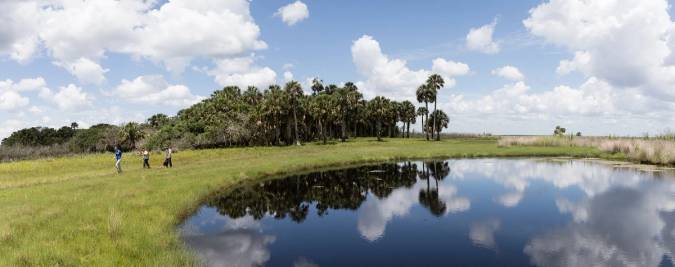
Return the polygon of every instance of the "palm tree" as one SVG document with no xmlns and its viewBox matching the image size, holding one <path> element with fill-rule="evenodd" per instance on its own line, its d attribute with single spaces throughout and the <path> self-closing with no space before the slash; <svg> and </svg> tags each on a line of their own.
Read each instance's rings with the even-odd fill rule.
<svg viewBox="0 0 675 267">
<path fill-rule="evenodd" d="M 273 128 L 274 134 L 272 142 L 275 145 L 279 143 L 279 139 L 281 127 L 280 123 L 282 119 L 286 114 L 285 113 L 287 105 L 285 100 L 286 100 L 285 92 L 277 85 L 270 85 L 269 90 L 265 92 L 263 99 L 262 106 L 262 112 L 267 122 L 268 127 Z"/>
<path fill-rule="evenodd" d="M 434 98 L 432 90 L 425 84 L 422 85 L 417 88 L 416 93 L 416 94 L 418 102 L 423 103 L 425 104 L 424 111 L 425 111 L 423 121 L 428 121 L 428 102 L 432 101 Z M 425 128 L 423 124 L 423 131 L 425 131 L 426 135 L 426 140 L 429 140 L 429 133 Z"/>
<path fill-rule="evenodd" d="M 299 82 L 295 81 L 291 81 L 286 84 L 284 88 L 289 98 L 289 103 L 292 108 L 294 124 L 295 136 L 295 141 L 296 145 L 300 146 L 299 134 L 298 132 L 296 111 L 300 102 L 299 100 L 303 95 L 302 87 Z"/>
<path fill-rule="evenodd" d="M 257 87 L 253 86 L 249 86 L 245 92 L 242 94 L 243 98 L 246 103 L 252 106 L 256 106 L 262 99 L 262 92 L 261 94 Z"/>
<path fill-rule="evenodd" d="M 144 133 L 141 128 L 139 124 L 134 122 L 130 122 L 125 125 L 120 129 L 119 134 L 120 139 L 124 142 L 128 142 L 130 146 L 131 150 L 136 148 L 136 142 L 140 139 L 144 137 Z"/>
<path fill-rule="evenodd" d="M 440 140 L 440 133 L 443 128 L 448 128 L 449 121 L 449 117 L 442 110 L 438 110 L 433 112 L 430 116 L 431 118 L 427 122 L 427 127 L 431 129 L 431 131 L 436 133 L 437 141 Z M 433 125 L 432 126 L 433 122 L 437 122 L 438 124 Z"/>
<path fill-rule="evenodd" d="M 167 115 L 160 113 L 153 115 L 148 119 L 147 120 L 147 124 L 148 124 L 153 128 L 157 129 L 162 127 L 169 119 L 169 118 Z"/>
<path fill-rule="evenodd" d="M 312 84 L 311 88 L 314 96 L 315 95 L 319 94 L 324 91 L 323 81 L 317 78 L 315 78 L 312 80 Z"/>
<path fill-rule="evenodd" d="M 308 109 L 310 113 L 314 115 L 316 119 L 318 124 L 318 128 L 320 131 L 323 142 L 323 145 L 327 143 L 326 129 L 327 123 L 333 116 L 335 103 L 334 99 L 332 96 L 325 94 L 320 94 L 312 97 Z"/>
<path fill-rule="evenodd" d="M 443 86 L 444 88 L 444 81 L 442 77 L 437 74 L 433 74 L 427 78 L 427 87 L 434 91 L 433 92 L 434 112 L 436 112 L 437 108 L 437 98 L 438 92 Z M 434 117 L 433 124 L 433 129 L 437 129 L 436 125 L 438 121 Z M 436 136 L 436 141 L 440 141 L 440 136 Z"/>
<path fill-rule="evenodd" d="M 406 138 L 410 138 L 410 124 L 416 122 L 416 112 L 415 107 L 411 102 L 406 100 L 402 102 L 401 107 L 402 111 L 401 112 L 403 121 L 406 125 Z"/>
<path fill-rule="evenodd" d="M 368 110 L 370 117 L 374 119 L 376 123 L 376 135 L 378 141 L 382 141 L 381 136 L 381 131 L 382 121 L 386 119 L 390 112 L 390 100 L 386 98 L 381 96 L 377 96 L 372 100 L 368 102 Z"/>
</svg>

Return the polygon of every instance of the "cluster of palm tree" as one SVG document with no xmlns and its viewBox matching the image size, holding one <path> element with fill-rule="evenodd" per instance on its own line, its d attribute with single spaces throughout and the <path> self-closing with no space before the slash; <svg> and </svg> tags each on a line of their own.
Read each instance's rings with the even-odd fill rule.
<svg viewBox="0 0 675 267">
<path fill-rule="evenodd" d="M 416 114 L 422 116 L 422 128 L 426 135 L 426 139 L 429 140 L 430 138 L 429 134 L 431 133 L 431 140 L 440 140 L 440 133 L 443 128 L 447 128 L 449 123 L 449 116 L 441 110 L 437 110 L 437 98 L 439 90 L 443 88 L 445 84 L 445 82 L 441 76 L 437 74 L 432 74 L 424 84 L 420 85 L 416 91 L 417 101 L 426 105 L 418 109 Z M 434 111 L 429 115 L 429 103 L 434 103 Z"/>
<path fill-rule="evenodd" d="M 379 95 L 371 100 L 365 100 L 354 83 L 348 82 L 341 86 L 333 84 L 325 85 L 318 79 L 314 79 L 311 84 L 311 94 L 305 94 L 300 83 L 296 81 L 290 81 L 283 86 L 273 85 L 264 90 L 251 86 L 244 91 L 233 85 L 214 92 L 210 97 L 186 109 L 180 111 L 176 117 L 170 117 L 160 114 L 152 116 L 145 125 L 151 129 L 146 143 L 154 147 L 162 147 L 176 140 L 181 140 L 195 147 L 211 147 L 265 145 L 299 145 L 303 142 L 321 140 L 326 144 L 329 139 L 345 141 L 351 137 L 364 136 L 375 136 L 381 141 L 383 136 L 396 137 L 410 137 L 410 125 L 416 123 L 417 116 L 423 116 L 423 130 L 437 139 L 441 129 L 447 127 L 447 115 L 441 111 L 436 110 L 436 92 L 445 85 L 440 75 L 431 75 L 427 83 L 418 90 L 418 99 L 425 103 L 425 108 L 416 109 L 415 105 L 409 101 L 398 102 Z M 429 103 L 434 103 L 434 113 L 426 112 Z M 133 144 L 135 135 L 127 135 Z"/>
</svg>

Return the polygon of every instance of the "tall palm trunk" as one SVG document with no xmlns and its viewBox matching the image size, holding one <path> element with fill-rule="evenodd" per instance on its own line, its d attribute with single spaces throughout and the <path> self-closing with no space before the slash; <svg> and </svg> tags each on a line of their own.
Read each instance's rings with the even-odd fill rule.
<svg viewBox="0 0 675 267">
<path fill-rule="evenodd" d="M 293 110 L 294 127 L 295 133 L 295 142 L 297 146 L 299 146 L 301 145 L 299 139 L 299 135 L 298 131 L 297 122 L 296 109 L 294 105 Z"/>
<path fill-rule="evenodd" d="M 319 121 L 319 126 L 321 133 L 323 141 L 324 146 L 326 143 L 327 145 L 327 140 L 325 130 L 325 126 L 324 128 L 320 119 Z"/>
<path fill-rule="evenodd" d="M 422 115 L 424 116 L 420 116 L 422 117 L 421 120 L 422 127 L 422 131 L 424 131 L 424 124 L 425 118 L 424 117 L 426 116 Z"/>
<path fill-rule="evenodd" d="M 406 124 L 406 138 L 410 138 L 410 121 L 407 121 Z"/>
<path fill-rule="evenodd" d="M 437 102 L 437 97 L 434 97 L 434 114 L 437 114 L 434 117 L 433 125 L 433 129 L 435 130 L 437 125 L 437 120 L 438 114 L 436 113 L 437 107 L 436 108 Z M 440 139 L 440 137 L 438 133 L 436 136 L 436 141 L 439 141 Z M 437 132 L 440 133 L 440 131 Z"/>
<path fill-rule="evenodd" d="M 346 141 L 346 119 L 344 118 L 342 118 L 341 123 L 341 141 L 344 142 Z"/>
<path fill-rule="evenodd" d="M 379 119 L 377 122 L 376 129 L 376 133 L 377 139 L 378 141 L 382 141 L 381 136 L 381 122 Z"/>
<path fill-rule="evenodd" d="M 426 110 L 425 115 L 426 121 L 428 121 L 429 112 L 428 111 L 428 103 L 429 102 L 425 101 Z M 429 133 L 426 128 L 424 124 L 423 127 L 422 125 L 423 129 L 423 130 L 426 134 L 426 139 L 428 142 L 429 138 Z"/>
</svg>

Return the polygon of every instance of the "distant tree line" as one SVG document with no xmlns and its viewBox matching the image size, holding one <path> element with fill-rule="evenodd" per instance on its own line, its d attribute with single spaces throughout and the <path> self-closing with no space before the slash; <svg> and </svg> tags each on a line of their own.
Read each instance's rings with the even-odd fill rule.
<svg viewBox="0 0 675 267">
<path fill-rule="evenodd" d="M 2 146 L 37 146 L 66 145 L 74 152 L 91 152 L 108 150 L 117 143 L 128 150 L 140 147 L 159 149 L 170 146 L 185 148 L 200 148 L 246 146 L 295 145 L 319 140 L 325 144 L 330 140 L 345 141 L 352 137 L 377 137 L 378 141 L 385 137 L 410 137 L 410 125 L 416 123 L 418 115 L 422 120 L 422 129 L 428 140 L 439 140 L 441 131 L 449 125 L 449 117 L 442 111 L 436 109 L 438 91 L 445 85 L 441 75 L 433 74 L 416 91 L 418 102 L 425 106 L 418 108 L 410 101 L 397 102 L 380 95 L 367 101 L 354 83 L 348 82 L 341 86 L 333 84 L 324 85 L 320 79 L 314 79 L 311 84 L 311 94 L 305 94 L 299 82 L 291 81 L 282 86 L 272 85 L 264 90 L 251 86 L 243 90 L 235 86 L 229 86 L 214 92 L 206 99 L 178 112 L 176 116 L 160 114 L 153 115 L 143 123 L 132 122 L 121 126 L 99 124 L 86 129 L 79 129 L 77 123 L 57 129 L 38 127 L 19 130 L 2 140 Z M 433 111 L 429 111 L 429 104 L 433 104 Z"/>
</svg>

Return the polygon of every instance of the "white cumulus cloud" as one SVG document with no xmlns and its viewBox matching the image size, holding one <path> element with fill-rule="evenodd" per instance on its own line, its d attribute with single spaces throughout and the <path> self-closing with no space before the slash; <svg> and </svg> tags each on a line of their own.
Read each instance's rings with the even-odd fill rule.
<svg viewBox="0 0 675 267">
<path fill-rule="evenodd" d="M 557 69 L 558 74 L 566 74 L 573 71 L 577 71 L 588 77 L 594 77 L 606 81 L 616 88 L 636 88 L 650 95 L 675 99 L 675 58 L 673 51 L 675 47 L 674 25 L 669 13 L 669 3 L 665 0 L 586 1 L 575 0 L 550 0 L 530 10 L 530 15 L 523 23 L 530 33 L 541 38 L 550 43 L 567 49 L 574 54 L 573 59 L 562 60 Z"/>
<path fill-rule="evenodd" d="M 497 68 L 491 71 L 491 74 L 505 78 L 514 81 L 521 81 L 525 79 L 525 76 L 521 73 L 519 69 L 513 66 L 509 65 L 508 65 L 498 68 Z"/>
<path fill-rule="evenodd" d="M 19 93 L 12 91 L 0 91 L 0 110 L 7 111 L 13 111 L 26 106 L 30 103 L 29 99 L 20 95 Z"/>
<path fill-rule="evenodd" d="M 146 76 L 140 76 L 130 81 L 125 79 L 114 89 L 114 93 L 124 99 L 132 103 L 156 105 L 169 105 L 179 107 L 186 107 L 199 101 L 204 98 L 192 94 L 189 88 L 183 85 L 171 85 L 160 75 L 148 75 Z"/>
<path fill-rule="evenodd" d="M 377 95 L 381 95 L 398 100 L 414 100 L 417 87 L 425 82 L 428 77 L 432 72 L 424 69 L 416 70 L 409 69 L 405 60 L 390 57 L 382 52 L 379 42 L 369 35 L 364 35 L 353 43 L 351 49 L 353 61 L 360 75 L 367 79 L 356 84 L 362 89 L 366 98 L 371 98 Z M 445 76 L 446 82 L 446 87 L 451 87 L 456 83 L 452 77 L 466 74 L 469 70 L 469 66 L 463 63 L 446 60 L 441 58 L 437 58 L 433 62 L 432 70 Z"/>
<path fill-rule="evenodd" d="M 90 108 L 93 104 L 94 98 L 87 93 L 83 91 L 83 89 L 73 84 L 68 84 L 70 85 L 60 87 L 56 93 L 52 92 L 49 88 L 43 88 L 40 92 L 40 96 L 48 101 L 52 102 L 55 105 L 61 110 L 66 111 L 71 111 L 80 110 L 86 108 Z"/>
<path fill-rule="evenodd" d="M 44 48 L 57 66 L 64 68 L 84 83 L 100 84 L 104 81 L 107 70 L 101 63 L 108 53 L 121 53 L 136 58 L 145 58 L 164 65 L 166 69 L 175 73 L 181 73 L 195 58 L 220 59 L 236 56 L 268 47 L 260 38 L 260 30 L 250 14 L 249 7 L 250 2 L 246 0 L 212 1 L 171 0 L 157 7 L 156 1 L 130 1 L 104 0 L 90 1 L 44 0 L 42 1 L 4 1 L 0 6 L 5 12 L 0 13 L 0 23 L 4 26 L 0 30 L 0 55 L 5 55 L 19 62 L 27 62 Z"/>
<path fill-rule="evenodd" d="M 290 26 L 294 25 L 299 22 L 308 18 L 309 16 L 309 10 L 306 4 L 300 1 L 296 1 L 296 2 L 289 4 L 278 9 L 275 15 L 281 17 L 282 21 Z"/>
<path fill-rule="evenodd" d="M 500 52 L 500 45 L 493 40 L 493 35 L 497 22 L 495 19 L 492 23 L 476 28 L 471 28 L 469 32 L 466 37 L 466 44 L 467 48 L 484 53 L 489 54 L 494 54 Z"/>
<path fill-rule="evenodd" d="M 265 88 L 276 82 L 277 73 L 268 67 L 260 67 L 255 64 L 253 56 L 219 60 L 216 64 L 216 67 L 207 71 L 209 75 L 213 76 L 215 81 L 222 86 L 238 86 L 241 88 L 245 88 L 249 86 L 255 86 L 259 88 Z"/>
</svg>

